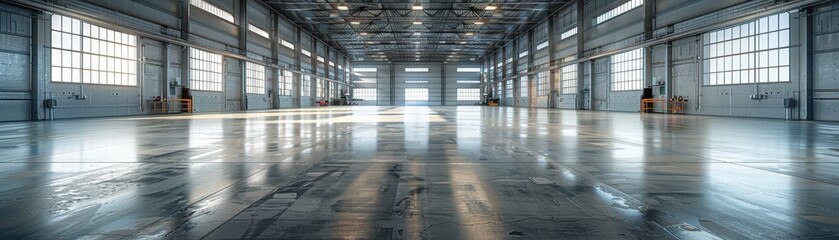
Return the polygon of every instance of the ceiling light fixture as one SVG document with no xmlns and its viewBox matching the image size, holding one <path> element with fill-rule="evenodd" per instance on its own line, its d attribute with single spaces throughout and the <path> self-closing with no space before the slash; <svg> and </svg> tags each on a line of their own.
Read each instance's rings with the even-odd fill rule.
<svg viewBox="0 0 839 240">
<path fill-rule="evenodd" d="M 414 10 L 423 10 L 423 6 L 419 3 L 415 3 L 415 5 L 414 3 L 411 9 Z"/>
<path fill-rule="evenodd" d="M 419 25 L 423 23 L 419 21 L 418 21 L 413 22 L 414 25 Z"/>
<path fill-rule="evenodd" d="M 351 21 L 350 24 L 357 25 L 359 25 L 361 23 L 357 21 Z"/>
<path fill-rule="evenodd" d="M 460 42 L 460 44 L 466 44 L 466 42 L 462 42 L 464 41 Z"/>
<path fill-rule="evenodd" d="M 361 32 L 363 33 L 360 33 L 360 35 L 364 35 L 365 36 L 369 34 L 365 32 Z"/>
<path fill-rule="evenodd" d="M 478 20 L 480 21 L 476 21 L 475 24 L 478 25 L 483 25 L 484 23 L 485 22 Z"/>
<path fill-rule="evenodd" d="M 345 10 L 343 11 L 349 10 L 348 6 L 346 4 L 342 3 L 338 5 L 337 8 L 339 10 Z"/>
<path fill-rule="evenodd" d="M 497 6 L 491 5 L 487 5 L 485 8 L 485 10 L 492 11 L 492 10 L 496 10 L 497 8 Z"/>
<path fill-rule="evenodd" d="M 469 32 L 464 35 L 468 36 L 472 36 L 475 34 L 471 32 Z"/>
</svg>

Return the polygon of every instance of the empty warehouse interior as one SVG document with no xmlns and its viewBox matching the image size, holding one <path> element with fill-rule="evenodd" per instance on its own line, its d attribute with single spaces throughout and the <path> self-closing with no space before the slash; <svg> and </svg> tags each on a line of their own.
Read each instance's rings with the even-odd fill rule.
<svg viewBox="0 0 839 240">
<path fill-rule="evenodd" d="M 839 2 L 827 0 L 584 0 L 458 1 L 443 0 L 379 1 L 329 0 L 5 0 L 0 7 L 0 239 L 839 239 L 839 102 Z"/>
</svg>

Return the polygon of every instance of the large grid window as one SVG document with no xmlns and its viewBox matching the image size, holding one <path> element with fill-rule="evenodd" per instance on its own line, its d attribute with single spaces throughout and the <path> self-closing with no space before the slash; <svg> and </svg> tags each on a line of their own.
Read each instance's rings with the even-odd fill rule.
<svg viewBox="0 0 839 240">
<path fill-rule="evenodd" d="M 137 86 L 137 40 L 135 36 L 89 24 L 73 18 L 57 15 L 52 15 L 51 38 L 51 81 L 58 82 L 98 84 Z"/>
<path fill-rule="evenodd" d="M 216 91 L 222 91 L 223 74 L 222 73 L 222 55 L 216 54 L 193 48 L 190 48 L 190 86 L 193 90 Z"/>
<path fill-rule="evenodd" d="M 577 67 L 576 63 L 571 65 L 567 65 L 560 68 L 561 90 L 561 94 L 575 94 L 577 91 Z"/>
<path fill-rule="evenodd" d="M 505 82 L 505 98 L 513 98 L 514 89 L 513 86 L 513 80 L 509 80 Z"/>
<path fill-rule="evenodd" d="M 763 18 L 741 25 L 703 34 L 703 79 L 704 85 L 715 85 L 784 82 L 789 82 L 789 13 L 782 13 Z"/>
<path fill-rule="evenodd" d="M 265 89 L 266 78 L 265 71 L 265 67 L 261 65 L 249 62 L 246 62 L 246 93 L 253 94 L 265 94 L 266 90 Z"/>
<path fill-rule="evenodd" d="M 520 52 L 518 56 L 520 58 L 527 57 L 525 56 L 529 55 L 529 51 L 522 51 L 524 52 Z"/>
<path fill-rule="evenodd" d="M 548 71 L 544 71 L 542 72 L 538 72 L 536 76 L 537 96 L 548 96 L 550 93 L 550 86 L 549 73 Z"/>
<path fill-rule="evenodd" d="M 360 99 L 364 101 L 376 101 L 377 99 L 377 89 L 375 88 L 354 88 L 353 91 L 353 98 L 358 99 Z"/>
<path fill-rule="evenodd" d="M 458 88 L 457 91 L 457 101 L 480 101 L 480 89 L 478 88 Z"/>
<path fill-rule="evenodd" d="M 525 98 L 523 97 L 528 97 L 528 78 L 526 75 L 525 77 L 521 77 L 519 83 L 520 97 Z"/>
<path fill-rule="evenodd" d="M 232 14 L 221 9 L 217 7 L 202 0 L 190 0 L 191 5 L 195 6 L 214 15 L 227 21 L 231 23 L 234 23 L 234 18 Z"/>
<path fill-rule="evenodd" d="M 311 57 L 311 52 L 307 50 L 303 49 L 301 49 L 301 53 L 306 56 L 309 57 Z"/>
<path fill-rule="evenodd" d="M 642 0 L 631 0 L 595 18 L 595 25 L 602 23 L 620 15 L 633 9 L 643 5 L 644 1 Z"/>
<path fill-rule="evenodd" d="M 307 75 L 303 75 L 302 77 L 300 95 L 303 97 L 310 97 L 311 95 L 311 86 L 312 84 L 311 77 Z"/>
<path fill-rule="evenodd" d="M 283 71 L 279 81 L 279 91 L 278 95 L 281 95 L 290 96 L 292 92 L 293 72 L 289 71 L 285 70 L 287 71 Z"/>
<path fill-rule="evenodd" d="M 476 73 L 481 71 L 481 69 L 479 68 L 457 68 L 456 71 L 459 72 L 476 72 Z"/>
<path fill-rule="evenodd" d="M 500 98 L 502 96 L 503 92 L 503 87 L 502 82 L 497 82 L 495 85 L 495 93 L 494 97 L 496 98 Z"/>
<path fill-rule="evenodd" d="M 405 101 L 428 101 L 428 88 L 405 88 Z"/>
<path fill-rule="evenodd" d="M 618 54 L 616 54 L 611 56 L 611 91 L 618 91 L 641 90 L 643 83 L 643 60 L 644 58 L 643 49 L 638 49 Z"/>
</svg>

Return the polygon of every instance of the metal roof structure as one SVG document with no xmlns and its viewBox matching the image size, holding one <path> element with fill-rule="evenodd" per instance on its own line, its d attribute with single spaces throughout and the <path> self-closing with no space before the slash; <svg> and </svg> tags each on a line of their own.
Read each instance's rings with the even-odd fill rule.
<svg viewBox="0 0 839 240">
<path fill-rule="evenodd" d="M 347 54 L 355 61 L 477 61 L 517 36 L 525 32 L 571 1 L 565 0 L 478 1 L 462 0 L 375 1 L 353 0 L 262 0 L 268 5 L 336 49 Z"/>
</svg>

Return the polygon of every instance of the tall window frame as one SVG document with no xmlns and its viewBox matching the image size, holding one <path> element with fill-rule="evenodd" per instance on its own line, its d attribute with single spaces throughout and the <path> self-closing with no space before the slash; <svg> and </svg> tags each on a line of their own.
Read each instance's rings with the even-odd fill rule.
<svg viewBox="0 0 839 240">
<path fill-rule="evenodd" d="M 622 91 L 627 91 L 640 90 L 643 88 L 644 72 L 644 53 L 643 48 L 636 49 L 621 53 L 616 54 L 611 56 L 611 91 L 615 92 Z"/>
<path fill-rule="evenodd" d="M 290 96 L 292 93 L 293 72 L 287 70 L 283 70 L 282 72 L 282 76 L 280 76 L 279 87 L 279 91 L 278 95 Z"/>
<path fill-rule="evenodd" d="M 529 96 L 529 85 L 528 80 L 529 82 L 529 78 L 528 76 L 524 76 L 519 78 L 519 96 L 520 98 L 524 98 Z"/>
<path fill-rule="evenodd" d="M 301 83 L 300 96 L 305 97 L 311 97 L 311 93 L 312 91 L 311 87 L 312 85 L 312 81 L 311 76 L 307 75 L 302 75 L 301 78 Z"/>
<path fill-rule="evenodd" d="M 194 48 L 190 48 L 190 88 L 194 90 L 203 91 L 222 91 L 223 79 L 223 59 L 222 55 L 212 53 Z"/>
<path fill-rule="evenodd" d="M 547 71 L 541 71 L 543 72 L 538 72 L 536 75 L 537 96 L 548 96 L 550 93 L 550 87 L 549 72 Z"/>
<path fill-rule="evenodd" d="M 85 22 L 75 18 L 54 14 L 51 18 L 51 43 L 50 47 L 51 61 L 51 82 L 128 86 L 138 86 L 138 45 L 136 36 Z"/>
<path fill-rule="evenodd" d="M 506 98 L 510 99 L 514 97 L 514 81 L 512 80 L 509 80 L 505 81 L 505 98 Z"/>
<path fill-rule="evenodd" d="M 405 101 L 408 102 L 420 102 L 427 101 L 429 100 L 428 95 L 429 89 L 427 88 L 405 88 L 404 93 L 405 91 Z"/>
<path fill-rule="evenodd" d="M 774 83 L 789 82 L 791 48 L 790 43 L 790 16 L 789 12 L 785 12 L 765 17 L 739 25 L 709 32 L 702 35 L 703 53 L 703 85 L 708 86 L 765 83 Z"/>
<path fill-rule="evenodd" d="M 577 94 L 577 82 L 578 78 L 577 73 L 577 64 L 572 64 L 570 65 L 562 66 L 560 69 L 561 94 Z"/>
<path fill-rule="evenodd" d="M 456 95 L 457 101 L 481 101 L 480 88 L 457 88 L 456 92 L 457 96 Z"/>
<path fill-rule="evenodd" d="M 265 66 L 258 64 L 250 62 L 246 62 L 246 93 L 251 94 L 266 94 L 266 77 Z"/>
<path fill-rule="evenodd" d="M 328 90 L 328 85 L 326 80 L 322 79 L 318 79 L 317 81 L 316 90 L 316 97 L 319 98 L 325 98 Z"/>
<path fill-rule="evenodd" d="M 364 101 L 377 101 L 377 89 L 375 88 L 354 88 L 352 89 L 353 93 L 353 98 L 360 99 Z"/>
</svg>

